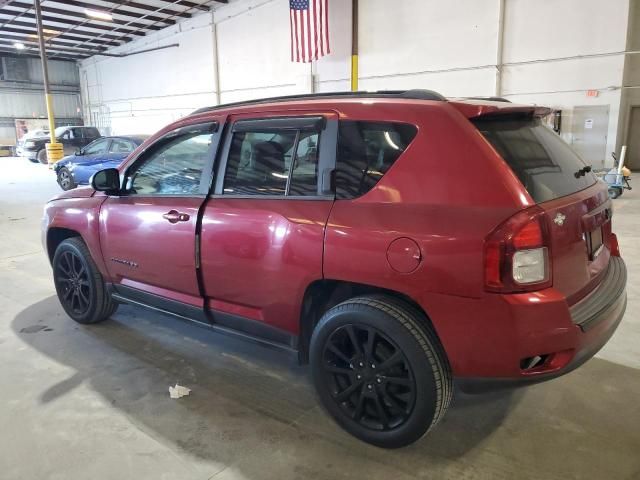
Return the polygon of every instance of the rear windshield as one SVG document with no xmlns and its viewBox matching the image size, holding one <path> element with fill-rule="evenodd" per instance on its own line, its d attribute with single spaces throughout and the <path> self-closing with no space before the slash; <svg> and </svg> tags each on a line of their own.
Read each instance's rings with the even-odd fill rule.
<svg viewBox="0 0 640 480">
<path fill-rule="evenodd" d="M 507 117 L 502 119 L 485 117 L 474 120 L 474 124 L 504 159 L 520 180 L 536 203 L 548 201 L 577 192 L 594 184 L 597 180 L 593 174 L 582 170 L 587 164 L 555 133 L 541 123 L 540 119 L 528 117 L 524 118 Z"/>
</svg>

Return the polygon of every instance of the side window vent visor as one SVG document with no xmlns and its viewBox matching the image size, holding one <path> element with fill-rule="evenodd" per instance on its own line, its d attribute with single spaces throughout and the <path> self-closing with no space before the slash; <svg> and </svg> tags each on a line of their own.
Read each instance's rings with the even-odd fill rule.
<svg viewBox="0 0 640 480">
<path fill-rule="evenodd" d="M 288 117 L 279 117 L 267 119 L 241 120 L 235 123 L 233 127 L 233 132 L 267 132 L 273 130 L 287 130 L 310 131 L 315 131 L 319 132 L 324 129 L 325 123 L 325 118 L 320 116 L 311 116 L 307 117 L 298 117 L 294 118 Z"/>
<path fill-rule="evenodd" d="M 219 126 L 218 122 L 212 122 L 210 123 L 192 125 L 176 129 L 166 135 L 165 138 L 174 138 L 178 136 L 198 134 L 209 133 L 214 133 L 218 131 Z"/>
</svg>

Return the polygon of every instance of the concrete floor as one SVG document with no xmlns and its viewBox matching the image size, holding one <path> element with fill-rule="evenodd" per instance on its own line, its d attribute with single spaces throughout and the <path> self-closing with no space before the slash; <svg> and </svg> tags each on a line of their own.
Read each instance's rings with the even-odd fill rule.
<svg viewBox="0 0 640 480">
<path fill-rule="evenodd" d="M 555 478 L 640 479 L 640 195 L 634 190 L 615 202 L 614 223 L 629 270 L 628 311 L 616 335 L 599 355 L 576 372 L 546 384 L 483 396 L 468 396 L 458 393 L 444 421 L 430 436 L 405 449 L 389 452 L 361 443 L 339 429 L 319 407 L 310 384 L 307 369 L 296 366 L 293 357 L 213 333 L 155 313 L 123 306 L 111 321 L 89 327 L 77 325 L 64 314 L 54 294 L 50 269 L 40 244 L 40 219 L 44 201 L 58 191 L 53 174 L 46 167 L 18 159 L 0 159 L 0 359 L 0 479 L 283 479 L 358 478 L 376 479 L 433 478 L 550 479 Z M 176 400 L 169 399 L 168 386 L 177 382 L 193 389 L 191 396 Z"/>
</svg>

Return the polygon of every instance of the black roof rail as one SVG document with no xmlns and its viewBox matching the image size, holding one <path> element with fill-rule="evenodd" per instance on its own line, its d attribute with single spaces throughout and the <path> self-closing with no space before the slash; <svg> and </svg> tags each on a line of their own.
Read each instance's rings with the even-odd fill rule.
<svg viewBox="0 0 640 480">
<path fill-rule="evenodd" d="M 512 103 L 511 101 L 503 97 L 493 96 L 475 96 L 473 97 L 465 97 L 465 99 L 472 100 L 477 100 L 492 101 L 501 102 Z"/>
<path fill-rule="evenodd" d="M 202 108 L 195 110 L 191 115 L 213 111 L 219 109 L 240 106 L 282 102 L 298 100 L 305 100 L 339 98 L 387 98 L 410 99 L 421 100 L 446 101 L 445 97 L 435 91 L 419 89 L 411 90 L 385 90 L 369 92 L 365 91 L 350 92 L 350 91 L 303 94 L 283 96 L 243 101 Z"/>
</svg>

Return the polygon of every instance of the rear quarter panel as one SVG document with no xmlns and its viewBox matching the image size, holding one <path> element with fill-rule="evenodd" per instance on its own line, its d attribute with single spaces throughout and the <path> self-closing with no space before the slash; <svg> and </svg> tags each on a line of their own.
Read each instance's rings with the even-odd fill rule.
<svg viewBox="0 0 640 480">
<path fill-rule="evenodd" d="M 494 151 L 465 117 L 457 110 L 442 101 L 426 106 L 394 109 L 393 104 L 376 111 L 377 118 L 369 112 L 343 111 L 342 118 L 410 122 L 419 127 L 418 135 L 407 149 L 372 190 L 360 198 L 336 201 L 328 223 L 325 244 L 324 273 L 326 278 L 366 283 L 401 292 L 417 300 L 429 292 L 478 298 L 484 295 L 483 243 L 486 235 L 505 219 L 528 204 L 530 200 L 509 168 L 496 156 Z M 417 269 L 410 273 L 402 274 L 391 268 L 387 258 L 387 249 L 391 242 L 400 237 L 412 238 L 420 247 L 421 261 Z"/>
</svg>

